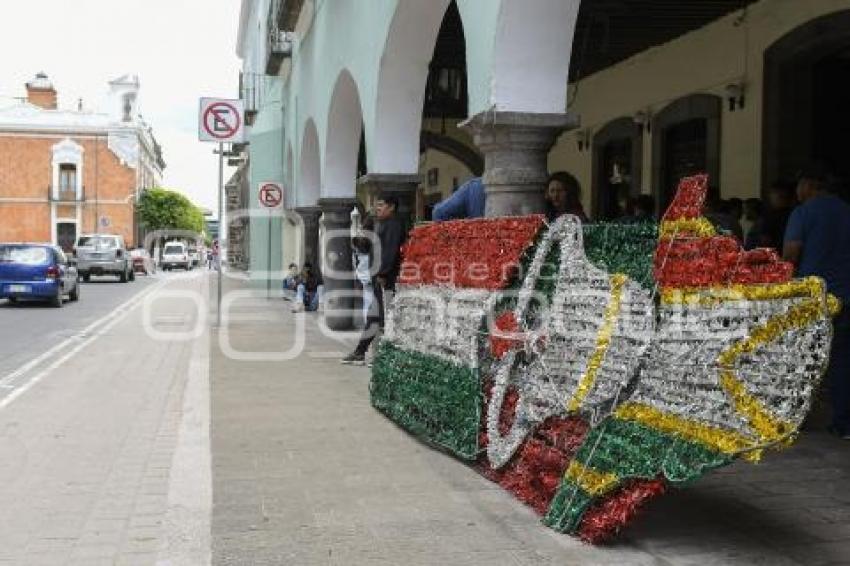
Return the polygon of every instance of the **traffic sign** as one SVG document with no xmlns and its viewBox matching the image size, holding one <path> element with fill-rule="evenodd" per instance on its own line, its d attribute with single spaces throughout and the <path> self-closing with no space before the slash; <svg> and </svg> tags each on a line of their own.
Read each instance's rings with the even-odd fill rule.
<svg viewBox="0 0 850 566">
<path fill-rule="evenodd" d="M 223 143 L 241 143 L 244 139 L 244 124 L 243 120 L 244 110 L 243 101 L 239 100 L 208 98 L 200 98 L 199 125 L 199 140 Z"/>
<path fill-rule="evenodd" d="M 261 206 L 267 209 L 278 209 L 282 207 L 284 194 L 283 189 L 280 184 L 272 182 L 259 183 L 258 199 Z"/>
</svg>

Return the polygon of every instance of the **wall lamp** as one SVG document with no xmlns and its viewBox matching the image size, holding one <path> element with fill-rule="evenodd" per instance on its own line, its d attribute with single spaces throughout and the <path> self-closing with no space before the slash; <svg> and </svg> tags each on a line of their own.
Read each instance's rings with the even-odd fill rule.
<svg viewBox="0 0 850 566">
<path fill-rule="evenodd" d="M 591 132 L 587 129 L 576 131 L 576 138 L 578 150 L 579 152 L 583 152 L 590 149 L 591 143 Z"/>
<path fill-rule="evenodd" d="M 735 112 L 738 108 L 742 109 L 745 107 L 746 99 L 746 93 L 745 84 L 742 82 L 729 83 L 725 88 L 725 91 L 729 106 L 729 112 Z"/>
</svg>

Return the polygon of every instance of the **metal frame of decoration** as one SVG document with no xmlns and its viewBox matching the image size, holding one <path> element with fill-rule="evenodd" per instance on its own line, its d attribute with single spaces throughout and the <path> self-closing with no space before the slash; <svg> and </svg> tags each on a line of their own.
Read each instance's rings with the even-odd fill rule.
<svg viewBox="0 0 850 566">
<path fill-rule="evenodd" d="M 684 179 L 660 225 L 581 225 L 577 218 L 564 216 L 547 227 L 540 216 L 462 221 L 416 228 L 407 244 L 398 295 L 387 312 L 387 330 L 376 359 L 371 385 L 372 404 L 414 434 L 464 459 L 539 512 L 548 526 L 595 543 L 614 536 L 652 498 L 740 458 L 757 462 L 766 449 L 789 446 L 807 413 L 828 360 L 832 317 L 838 307 L 820 279 L 792 280 L 792 268 L 769 250 L 743 251 L 734 239 L 720 235 L 701 214 L 707 186 L 706 175 Z"/>
</svg>

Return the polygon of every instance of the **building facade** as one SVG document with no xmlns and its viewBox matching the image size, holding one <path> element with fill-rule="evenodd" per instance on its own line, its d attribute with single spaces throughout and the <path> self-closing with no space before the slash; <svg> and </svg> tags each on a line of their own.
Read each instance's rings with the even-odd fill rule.
<svg viewBox="0 0 850 566">
<path fill-rule="evenodd" d="M 26 85 L 27 97 L 0 108 L 0 241 L 26 241 L 49 242 L 70 250 L 80 233 L 107 232 L 122 235 L 128 244 L 141 243 L 141 236 L 135 213 L 135 205 L 142 191 L 160 184 L 164 165 L 161 149 L 148 126 L 137 115 L 139 82 L 136 76 L 123 76 L 109 83 L 109 111 L 98 113 L 82 109 L 68 110 L 58 108 L 56 91 L 47 76 L 41 73 Z"/>
<path fill-rule="evenodd" d="M 357 3 L 340 0 L 243 0 L 237 51 L 254 72 L 265 73 L 275 81 L 275 103 L 261 111 L 265 141 L 255 137 L 249 152 L 274 161 L 265 170 L 280 175 L 292 194 L 288 206 L 302 218 L 299 248 L 307 258 L 318 239 L 318 215 L 326 233 L 345 233 L 355 205 L 367 206 L 378 190 L 395 192 L 413 217 L 427 220 L 430 207 L 471 176 L 482 175 L 487 189 L 487 215 L 500 216 L 542 211 L 542 190 L 549 171 L 566 170 L 580 179 L 586 209 L 594 219 L 617 218 L 627 200 L 641 194 L 653 195 L 659 211 L 665 207 L 680 176 L 707 171 L 720 197 L 755 197 L 811 160 L 826 161 L 839 173 L 850 174 L 841 150 L 850 119 L 843 103 L 850 49 L 850 0 L 691 0 L 680 2 L 577 0 L 371 0 Z M 346 242 L 339 238 L 318 243 L 320 262 L 343 270 L 349 261 Z M 261 250 L 267 233 L 275 233 L 273 258 L 288 249 L 286 228 L 252 233 L 252 249 Z M 329 290 L 350 290 L 350 280 L 325 279 Z M 345 327 L 346 317 L 325 316 L 330 326 Z M 329 310 L 349 304 L 341 297 Z"/>
</svg>

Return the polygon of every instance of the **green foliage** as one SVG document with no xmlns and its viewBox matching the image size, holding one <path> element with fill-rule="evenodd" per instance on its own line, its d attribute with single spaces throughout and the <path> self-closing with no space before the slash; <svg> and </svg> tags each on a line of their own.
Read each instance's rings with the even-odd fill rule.
<svg viewBox="0 0 850 566">
<path fill-rule="evenodd" d="M 154 188 L 144 192 L 137 206 L 140 220 L 149 231 L 162 230 L 187 230 L 199 233 L 204 232 L 205 228 L 204 216 L 200 208 L 196 206 L 185 196 L 177 192 L 162 188 Z"/>
</svg>

